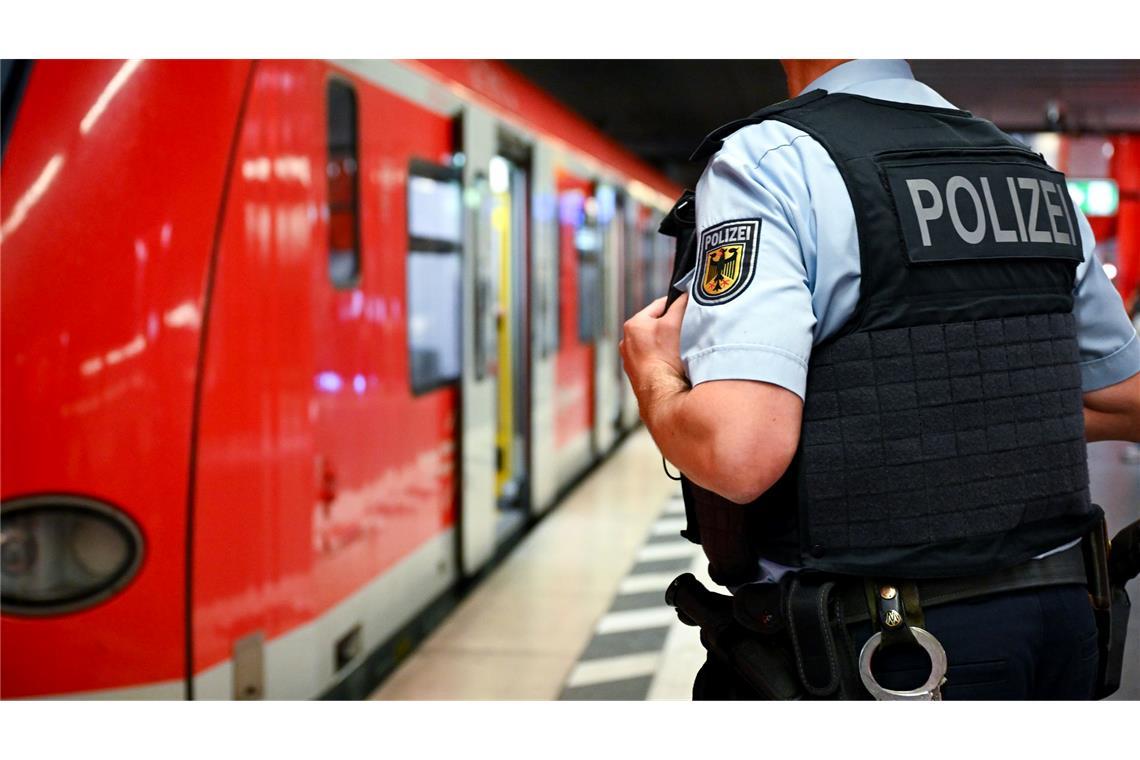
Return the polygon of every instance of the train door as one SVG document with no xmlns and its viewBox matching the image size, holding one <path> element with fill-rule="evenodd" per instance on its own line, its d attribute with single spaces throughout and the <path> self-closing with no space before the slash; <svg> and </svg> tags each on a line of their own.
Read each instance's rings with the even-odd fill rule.
<svg viewBox="0 0 1140 760">
<path fill-rule="evenodd" d="M 527 474 L 529 423 L 528 289 L 529 250 L 528 229 L 529 207 L 529 152 L 524 143 L 500 133 L 498 154 L 490 160 L 488 179 L 490 198 L 490 250 L 496 259 L 497 293 L 495 304 L 497 353 L 496 465 L 495 494 L 499 513 L 495 538 L 499 543 L 523 526 L 527 510 Z"/>
<path fill-rule="evenodd" d="M 496 156 L 497 140 L 495 124 L 491 114 L 475 106 L 467 106 L 460 121 L 467 224 L 464 238 L 462 331 L 463 355 L 461 378 L 461 485 L 458 549 L 463 573 L 472 575 L 489 560 L 495 548 L 499 513 L 496 500 L 498 411 L 497 365 L 499 360 L 497 318 L 499 257 L 493 246 L 496 231 L 492 223 L 495 203 L 490 184 L 491 161 Z"/>
<path fill-rule="evenodd" d="M 617 346 L 619 301 L 619 268 L 621 221 L 617 214 L 617 196 L 613 186 L 601 183 L 594 194 L 597 236 L 597 291 L 594 296 L 596 315 L 594 330 L 595 403 L 593 431 L 594 451 L 602 455 L 613 446 L 616 438 L 620 406 L 620 387 L 619 382 L 620 364 Z"/>
<path fill-rule="evenodd" d="M 556 439 L 556 378 L 560 331 L 559 255 L 560 237 L 554 150 L 547 144 L 534 144 L 531 155 L 531 216 L 530 319 L 529 384 L 529 433 L 528 485 L 530 509 L 541 513 L 553 504 L 559 487 Z"/>
</svg>

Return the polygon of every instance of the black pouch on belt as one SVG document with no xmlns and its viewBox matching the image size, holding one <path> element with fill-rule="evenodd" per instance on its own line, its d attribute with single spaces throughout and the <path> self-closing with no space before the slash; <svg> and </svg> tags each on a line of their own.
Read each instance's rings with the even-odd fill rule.
<svg viewBox="0 0 1140 760">
<path fill-rule="evenodd" d="M 800 679 L 806 691 L 816 699 L 836 699 L 847 700 L 864 698 L 868 695 L 859 683 L 854 646 L 847 629 L 843 604 L 835 580 L 808 572 L 787 574 L 780 584 L 785 623 L 794 654 L 794 658 Z"/>
<path fill-rule="evenodd" d="M 1109 543 L 1103 519 L 1084 540 L 1083 546 L 1091 598 L 1098 630 L 1099 662 L 1096 698 L 1103 699 L 1118 691 L 1121 682 L 1131 604 L 1125 588 L 1126 583 L 1140 573 L 1140 519 L 1124 528 Z"/>
</svg>

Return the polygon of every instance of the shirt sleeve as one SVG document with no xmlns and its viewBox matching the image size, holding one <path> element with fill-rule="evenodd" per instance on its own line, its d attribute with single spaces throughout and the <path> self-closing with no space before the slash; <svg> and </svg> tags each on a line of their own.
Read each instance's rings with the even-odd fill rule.
<svg viewBox="0 0 1140 760">
<path fill-rule="evenodd" d="M 688 278 L 691 294 L 682 325 L 681 356 L 693 385 L 713 380 L 740 379 L 773 383 L 804 397 L 808 365 L 816 322 L 801 245 L 787 207 L 810 208 L 810 197 L 791 197 L 796 191 L 808 196 L 801 172 L 798 183 L 786 174 L 795 173 L 795 151 L 783 151 L 779 161 L 771 161 L 773 148 L 753 145 L 750 149 L 735 140 L 729 140 L 707 166 L 696 188 L 698 265 Z M 706 231 L 722 229 L 727 222 L 742 222 L 747 229 L 754 220 L 759 222 L 751 268 L 736 275 L 743 279 L 739 291 L 726 300 L 704 303 L 697 297 L 705 256 L 711 253 Z M 758 161 L 757 154 L 770 160 Z"/>
<path fill-rule="evenodd" d="M 1074 296 L 1074 313 L 1077 325 L 1082 389 L 1086 392 L 1106 387 L 1123 381 L 1140 371 L 1140 340 L 1128 317 L 1120 296 L 1112 285 L 1094 251 L 1095 241 L 1091 228 L 1083 213 L 1076 210 L 1083 243 L 1084 260 L 1078 268 Z"/>
</svg>

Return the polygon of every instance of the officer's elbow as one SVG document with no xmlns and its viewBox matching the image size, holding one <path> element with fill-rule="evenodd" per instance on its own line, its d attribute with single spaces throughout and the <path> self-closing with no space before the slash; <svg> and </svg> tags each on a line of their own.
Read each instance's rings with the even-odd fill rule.
<svg viewBox="0 0 1140 760">
<path fill-rule="evenodd" d="M 712 485 L 705 486 L 732 502 L 740 504 L 752 503 L 773 486 L 784 474 L 793 460 L 798 444 L 799 424 L 780 426 L 775 425 L 751 430 L 728 429 L 711 448 L 708 478 Z"/>
<path fill-rule="evenodd" d="M 802 402 L 798 395 L 781 387 L 757 381 L 724 380 L 696 385 L 685 403 L 690 412 L 685 421 L 695 446 L 695 461 L 687 474 L 699 485 L 737 503 L 750 504 L 776 483 L 790 465 L 798 446 L 802 414 Z"/>
<path fill-rule="evenodd" d="M 711 489 L 725 498 L 737 504 L 750 504 L 771 488 L 782 476 L 790 464 L 794 455 L 794 445 L 790 451 L 777 450 L 773 447 L 766 447 L 767 451 L 752 457 L 738 459 L 735 466 L 721 468 L 713 475 L 717 486 Z"/>
<path fill-rule="evenodd" d="M 750 504 L 755 501 L 775 483 L 775 481 L 756 479 L 742 481 L 726 479 L 721 487 L 714 491 L 726 499 L 734 503 L 742 505 Z"/>
<path fill-rule="evenodd" d="M 1087 441 L 1116 440 L 1140 442 L 1140 373 L 1136 373 L 1129 378 L 1114 385 L 1084 394 L 1084 410 Z"/>
</svg>

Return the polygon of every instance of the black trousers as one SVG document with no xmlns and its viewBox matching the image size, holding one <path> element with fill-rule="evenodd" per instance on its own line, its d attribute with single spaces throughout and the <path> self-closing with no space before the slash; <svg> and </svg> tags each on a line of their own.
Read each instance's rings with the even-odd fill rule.
<svg viewBox="0 0 1140 760">
<path fill-rule="evenodd" d="M 945 700 L 1085 700 L 1093 698 L 1098 661 L 1097 632 L 1086 588 L 1079 584 L 1032 589 L 924 609 L 927 630 L 939 639 L 946 651 L 949 667 L 942 695 Z M 872 671 L 881 685 L 896 690 L 915 688 L 924 683 L 930 671 L 928 655 L 916 646 L 879 650 L 875 655 Z M 755 699 L 760 696 L 711 654 L 694 681 L 693 699 Z M 873 631 L 868 622 L 850 627 L 857 654 Z"/>
</svg>

